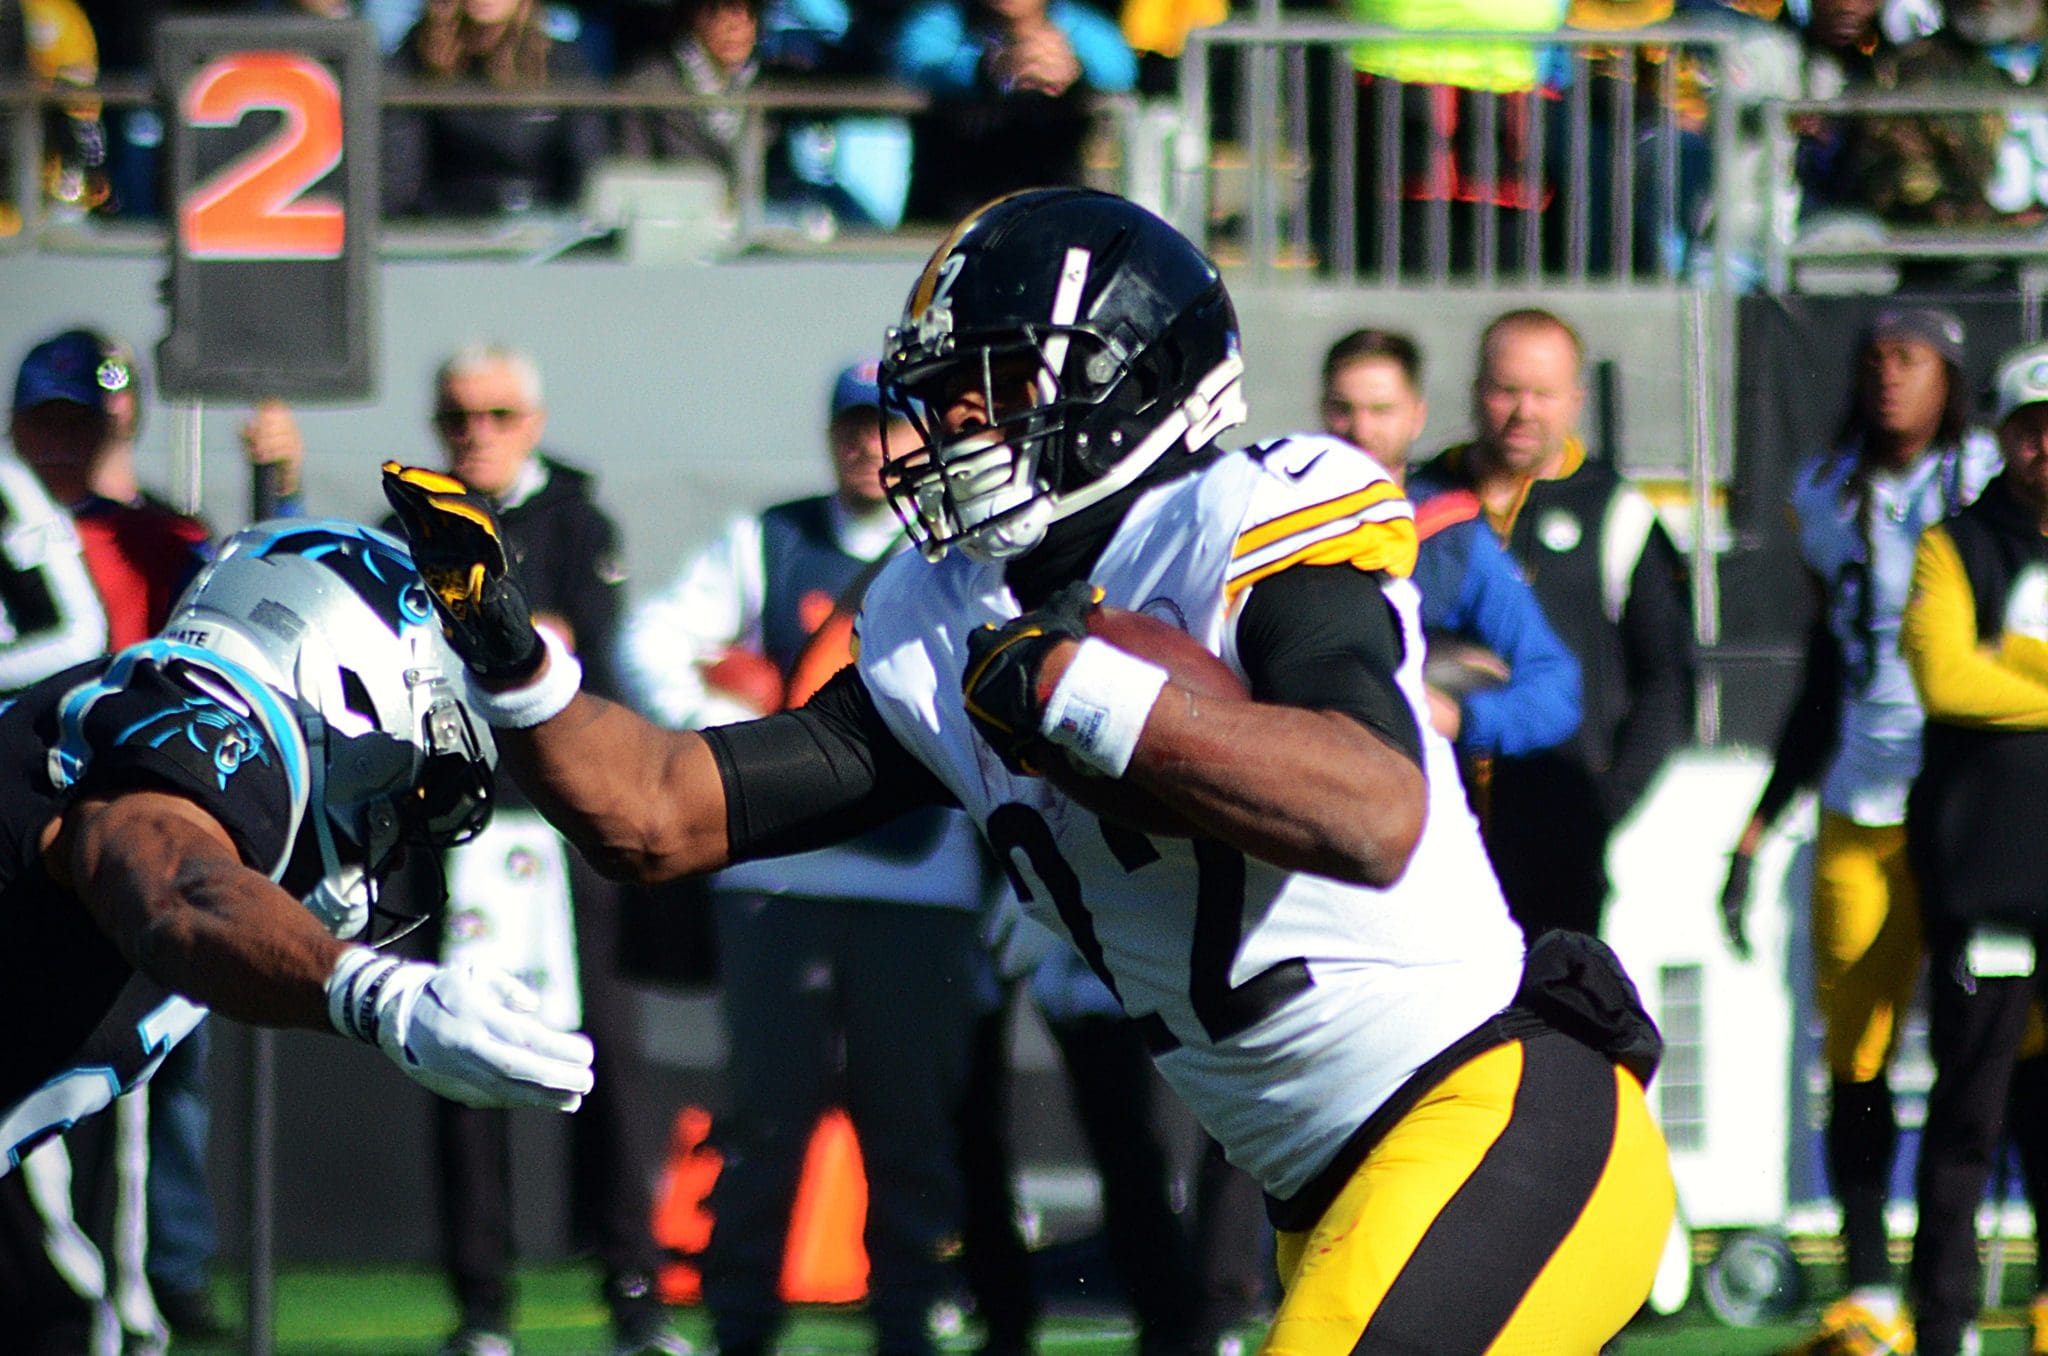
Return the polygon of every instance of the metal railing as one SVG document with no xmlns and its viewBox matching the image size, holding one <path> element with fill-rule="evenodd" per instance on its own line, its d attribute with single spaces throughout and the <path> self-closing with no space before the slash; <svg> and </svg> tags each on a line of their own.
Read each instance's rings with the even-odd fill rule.
<svg viewBox="0 0 2048 1356">
<path fill-rule="evenodd" d="M 1730 218 L 1721 167 L 1733 163 L 1738 111 L 1732 98 L 1706 98 L 1704 132 L 1683 127 L 1679 57 L 1698 62 L 1701 79 L 1720 89 L 1724 49 L 1735 37 L 1724 27 L 1673 25 L 1626 32 L 1428 32 L 1352 24 L 1286 21 L 1270 16 L 1191 32 L 1179 75 L 1182 130 L 1196 141 L 1179 158 L 1172 197 L 1177 225 L 1261 274 L 1305 266 L 1326 277 L 1406 285 L 1672 282 L 1684 275 L 1725 286 L 1728 244 L 1717 224 Z M 1426 131 L 1418 158 L 1403 107 L 1404 92 L 1420 89 L 1383 78 L 1360 81 L 1351 54 L 1361 43 L 1524 42 L 1564 63 L 1568 74 L 1526 95 L 1461 90 L 1472 123 L 1469 203 L 1442 193 L 1417 200 L 1410 160 L 1451 156 L 1458 148 Z M 1215 210 L 1219 157 L 1201 143 L 1206 130 L 1241 154 L 1245 211 L 1233 240 Z M 1682 215 L 1681 136 L 1703 142 L 1710 182 L 1702 193 L 1716 208 L 1702 238 Z M 1511 165 L 1500 146 L 1510 100 L 1524 100 L 1524 141 Z M 1464 214 L 1464 260 L 1452 256 L 1454 211 Z M 1635 79 L 1645 53 L 1655 77 L 1647 89 Z M 1226 109 L 1216 108 L 1219 87 L 1236 90 Z M 1639 220 L 1657 238 L 1639 239 Z"/>
<path fill-rule="evenodd" d="M 823 119 L 846 114 L 918 116 L 933 105 L 927 92 L 888 80 L 838 79 L 766 80 L 739 95 L 723 96 L 630 87 L 620 84 L 580 81 L 516 90 L 389 79 L 381 84 L 378 103 L 385 109 L 549 109 L 614 115 L 737 108 L 744 117 L 731 194 L 739 246 L 762 239 L 768 221 L 766 167 L 776 120 Z M 0 249 L 38 247 L 53 221 L 41 186 L 45 147 L 44 109 L 93 98 L 110 109 L 161 107 L 162 92 L 148 81 L 109 81 L 93 87 L 50 87 L 18 81 L 0 81 L 0 115 L 9 125 L 8 193 L 22 221 L 14 241 L 0 240 Z M 1126 95 L 1096 95 L 1091 102 L 1098 129 L 1111 146 L 1108 186 L 1146 201 L 1161 196 L 1156 185 L 1132 181 L 1131 175 L 1150 161 L 1130 151 L 1137 124 L 1137 102 Z M 410 243 L 402 226 L 394 238 L 387 217 L 386 247 L 445 247 L 453 243 L 447 222 Z M 557 229 L 544 233 L 559 244 L 580 237 L 574 206 L 559 213 Z M 485 220 L 474 223 L 470 239 L 481 246 L 505 234 Z M 150 246 L 160 246 L 161 222 L 144 233 Z"/>
<path fill-rule="evenodd" d="M 1764 285 L 1774 293 L 1796 290 L 1795 266 L 1801 263 L 1891 263 L 1904 259 L 2029 261 L 2048 262 L 2048 225 L 1992 222 L 1962 226 L 1922 226 L 1885 223 L 1873 212 L 1854 231 L 1818 233 L 1803 229 L 1796 177 L 1797 121 L 1818 116 L 1834 121 L 1883 117 L 1923 118 L 1962 115 L 2045 113 L 2041 93 L 2034 89 L 1925 88 L 1847 93 L 1828 99 L 1773 100 L 1763 104 L 1769 158 L 1767 180 L 1775 189 L 1770 226 L 1765 236 Z M 2039 286 L 2027 285 L 2021 289 L 2028 308 L 2025 333 L 2038 333 Z"/>
</svg>

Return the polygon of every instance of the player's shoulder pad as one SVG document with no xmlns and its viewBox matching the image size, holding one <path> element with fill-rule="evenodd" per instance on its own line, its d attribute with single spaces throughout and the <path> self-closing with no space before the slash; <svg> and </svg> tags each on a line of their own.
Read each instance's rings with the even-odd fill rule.
<svg viewBox="0 0 2048 1356">
<path fill-rule="evenodd" d="M 248 670 L 214 653 L 167 638 L 157 638 L 120 650 L 102 673 L 71 690 L 59 703 L 56 741 L 47 758 L 52 784 L 65 789 L 96 775 L 115 779 L 138 771 L 187 794 L 215 811 L 250 861 L 275 874 L 282 869 L 306 806 L 310 787 L 308 750 L 300 724 L 282 697 Z"/>
<path fill-rule="evenodd" d="M 1417 545 L 1413 510 L 1398 486 L 1370 456 L 1351 444 L 1327 436 L 1302 434 L 1277 439 L 1247 450 L 1263 471 L 1255 480 L 1233 551 L 1226 586 L 1234 595 L 1261 579 L 1297 565 L 1350 564 L 1360 569 L 1411 574 Z"/>
</svg>

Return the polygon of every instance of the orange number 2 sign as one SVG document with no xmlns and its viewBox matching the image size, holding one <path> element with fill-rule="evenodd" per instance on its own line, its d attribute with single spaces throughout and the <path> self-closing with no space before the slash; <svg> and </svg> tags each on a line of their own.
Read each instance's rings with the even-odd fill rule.
<svg viewBox="0 0 2048 1356">
<path fill-rule="evenodd" d="M 228 55 L 203 67 L 186 88 L 182 112 L 190 127 L 233 128 L 251 111 L 274 110 L 284 117 L 279 130 L 193 188 L 180 210 L 182 248 L 193 259 L 250 260 L 335 259 L 343 254 L 346 218 L 342 204 L 330 197 L 306 192 L 340 163 L 344 144 L 340 89 L 332 73 L 319 62 L 288 52 L 247 52 Z"/>
</svg>

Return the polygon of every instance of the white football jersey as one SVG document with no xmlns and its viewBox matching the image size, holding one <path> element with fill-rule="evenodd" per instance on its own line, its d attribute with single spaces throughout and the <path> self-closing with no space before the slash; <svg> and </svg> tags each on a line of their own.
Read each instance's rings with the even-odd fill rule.
<svg viewBox="0 0 2048 1356">
<path fill-rule="evenodd" d="M 934 565 L 906 553 L 874 581 L 860 620 L 859 670 L 891 732 L 957 796 L 1011 874 L 1033 916 L 1065 934 L 1154 1035 L 1159 1068 L 1233 1160 L 1277 1197 L 1293 1196 L 1416 1068 L 1510 1002 L 1521 976 L 1522 940 L 1493 878 L 1448 745 L 1430 729 L 1420 670 L 1423 649 L 1415 591 L 1405 576 L 1415 553 L 1410 507 L 1381 469 L 1356 448 L 1324 437 L 1295 437 L 1229 456 L 1144 494 L 1126 515 L 1091 575 L 1111 603 L 1176 623 L 1240 672 L 1233 636 L 1238 604 L 1256 581 L 1294 565 L 1343 563 L 1396 573 L 1386 588 L 1403 626 L 1407 657 L 1397 678 L 1422 731 L 1430 799 L 1422 839 L 1401 882 L 1381 891 L 1280 869 L 1213 840 L 1149 837 L 1098 819 L 1041 779 L 1011 773 L 972 728 L 960 693 L 970 631 L 1020 614 L 998 564 L 978 563 L 955 551 Z"/>
</svg>

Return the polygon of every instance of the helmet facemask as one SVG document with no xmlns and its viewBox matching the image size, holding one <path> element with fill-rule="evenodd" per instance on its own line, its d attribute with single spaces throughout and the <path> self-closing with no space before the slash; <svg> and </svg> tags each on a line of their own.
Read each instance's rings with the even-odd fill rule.
<svg viewBox="0 0 2048 1356">
<path fill-rule="evenodd" d="M 340 734 L 317 709 L 301 704 L 311 770 L 311 813 L 300 837 L 317 852 L 318 881 L 301 901 L 337 936 L 380 947 L 396 941 L 423 923 L 445 899 L 445 880 L 438 874 L 443 851 L 474 838 L 488 822 L 494 798 L 488 735 L 480 736 L 464 702 L 449 694 L 434 695 L 446 680 L 408 682 L 423 712 L 416 742 L 396 739 L 376 729 L 352 737 Z M 385 885 L 415 848 L 437 867 L 433 887 L 401 909 L 385 894 Z M 415 876 L 416 887 L 430 883 Z"/>
<path fill-rule="evenodd" d="M 923 438 L 917 451 L 885 461 L 881 479 L 893 507 L 926 557 L 937 560 L 955 545 L 975 560 L 1005 560 L 1033 549 L 1052 525 L 1111 496 L 1140 479 L 1173 449 L 1198 450 L 1244 417 L 1234 320 L 1220 286 L 1179 313 L 1084 247 L 1066 249 L 1043 321 L 1001 316 L 977 326 L 974 316 L 956 316 L 951 295 L 974 266 L 957 254 L 931 266 L 926 276 L 940 278 L 930 302 L 888 332 L 880 378 L 885 406 L 905 413 Z M 1110 271 L 1117 307 L 1147 311 L 1143 326 L 1129 316 L 1079 315 L 1091 285 L 1091 261 Z M 982 414 L 949 431 L 946 417 L 968 393 L 979 394 Z"/>
</svg>

